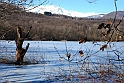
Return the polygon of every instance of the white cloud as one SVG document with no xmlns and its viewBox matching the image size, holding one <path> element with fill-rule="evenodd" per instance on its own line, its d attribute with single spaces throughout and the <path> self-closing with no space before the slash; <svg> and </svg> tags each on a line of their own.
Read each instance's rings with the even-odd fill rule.
<svg viewBox="0 0 124 83">
<path fill-rule="evenodd" d="M 28 11 L 33 12 L 35 12 L 44 14 L 45 11 L 50 12 L 53 14 L 59 14 L 66 15 L 74 17 L 85 17 L 93 15 L 98 15 L 98 13 L 90 12 L 85 13 L 71 10 L 67 10 L 63 8 L 59 7 L 61 6 L 48 5 L 44 6 L 42 5 L 40 6 L 35 8 L 31 10 Z M 31 7 L 26 10 L 33 8 L 34 7 Z"/>
</svg>

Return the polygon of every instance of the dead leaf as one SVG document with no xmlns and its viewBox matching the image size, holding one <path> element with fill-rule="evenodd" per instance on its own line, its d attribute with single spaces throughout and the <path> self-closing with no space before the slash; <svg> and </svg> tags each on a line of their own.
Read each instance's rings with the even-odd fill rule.
<svg viewBox="0 0 124 83">
<path fill-rule="evenodd" d="M 86 42 L 87 40 L 86 36 L 85 38 L 81 39 L 79 42 L 80 45 L 82 42 L 82 44 Z"/>
<path fill-rule="evenodd" d="M 105 51 L 103 50 L 107 48 L 107 44 L 103 45 L 100 49 L 100 50 Z"/>
<path fill-rule="evenodd" d="M 68 53 L 65 55 L 68 57 L 68 61 L 70 59 L 71 55 L 72 54 Z"/>
<path fill-rule="evenodd" d="M 101 29 L 104 28 L 105 24 L 106 23 L 101 23 L 98 27 L 97 29 Z"/>
<path fill-rule="evenodd" d="M 84 55 L 83 51 L 81 49 L 79 52 L 81 57 L 85 56 Z"/>
</svg>

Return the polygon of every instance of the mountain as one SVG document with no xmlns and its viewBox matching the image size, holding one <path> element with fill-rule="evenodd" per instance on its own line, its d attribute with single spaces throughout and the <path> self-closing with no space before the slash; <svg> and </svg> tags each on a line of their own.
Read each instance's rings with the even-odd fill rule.
<svg viewBox="0 0 124 83">
<path fill-rule="evenodd" d="M 101 18 L 106 14 L 97 14 L 99 15 L 95 15 L 87 16 L 87 18 Z"/>
<path fill-rule="evenodd" d="M 116 13 L 116 12 L 111 12 L 107 14 L 102 17 L 103 19 L 114 18 Z M 120 19 L 123 17 L 124 14 L 124 11 L 117 11 L 117 15 L 116 14 L 117 17 L 115 18 Z"/>
<path fill-rule="evenodd" d="M 86 13 L 76 11 L 72 10 L 67 10 L 59 6 L 51 5 L 45 5 L 47 6 L 42 5 L 41 6 L 34 8 L 33 7 L 27 8 L 27 10 L 33 8 L 32 10 L 29 10 L 29 12 L 34 12 L 44 14 L 44 12 L 51 12 L 53 14 L 64 15 L 74 17 L 80 17 L 95 18 L 99 18 L 103 19 L 114 18 L 115 14 L 115 12 L 111 12 L 107 14 L 100 14 L 92 12 Z M 117 19 L 123 18 L 121 17 L 124 15 L 124 11 L 118 11 L 117 14 Z"/>
<path fill-rule="evenodd" d="M 31 12 L 35 12 L 39 13 L 44 14 L 44 12 L 51 12 L 52 14 L 56 14 L 69 16 L 76 17 L 85 17 L 93 15 L 97 15 L 98 14 L 93 12 L 85 13 L 72 10 L 67 10 L 59 6 L 49 5 L 46 6 L 42 5 L 41 6 L 34 8 L 33 7 L 27 8 L 27 10 L 31 9 L 33 10 L 28 11 Z M 32 8 L 33 8 L 34 9 L 32 9 Z"/>
<path fill-rule="evenodd" d="M 87 16 L 87 18 L 96 18 L 107 19 L 114 18 L 116 13 L 116 12 L 111 12 L 107 14 L 99 14 L 95 15 Z M 123 17 L 124 13 L 124 11 L 117 11 L 117 14 L 116 17 L 117 15 L 116 19 L 121 19 Z"/>
</svg>

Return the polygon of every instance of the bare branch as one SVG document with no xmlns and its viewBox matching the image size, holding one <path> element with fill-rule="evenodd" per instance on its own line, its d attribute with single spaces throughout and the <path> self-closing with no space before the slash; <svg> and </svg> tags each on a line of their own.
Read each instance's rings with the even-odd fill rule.
<svg viewBox="0 0 124 83">
<path fill-rule="evenodd" d="M 23 38 L 27 38 L 32 27 L 32 25 L 29 29 L 27 35 Z"/>
<path fill-rule="evenodd" d="M 32 8 L 25 10 L 28 11 L 34 9 L 42 5 L 46 2 L 48 1 L 46 0 L 45 1 L 38 5 Z"/>
<path fill-rule="evenodd" d="M 94 3 L 98 0 L 85 0 L 89 3 Z"/>
</svg>

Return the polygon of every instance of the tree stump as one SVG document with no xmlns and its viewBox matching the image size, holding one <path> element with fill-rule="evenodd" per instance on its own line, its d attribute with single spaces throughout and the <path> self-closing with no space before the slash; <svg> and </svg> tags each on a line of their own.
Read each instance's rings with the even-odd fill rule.
<svg viewBox="0 0 124 83">
<path fill-rule="evenodd" d="M 16 63 L 14 64 L 18 65 L 22 65 L 23 64 L 23 60 L 24 56 L 26 53 L 28 49 L 29 45 L 29 42 L 24 49 L 23 47 L 22 49 L 22 47 L 24 40 L 28 35 L 32 27 L 31 26 L 27 34 L 23 39 L 22 36 L 22 31 L 20 27 L 17 27 L 17 37 L 19 37 L 15 40 L 16 44 Z"/>
</svg>

